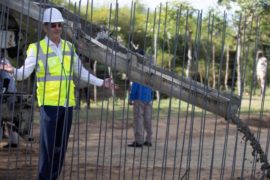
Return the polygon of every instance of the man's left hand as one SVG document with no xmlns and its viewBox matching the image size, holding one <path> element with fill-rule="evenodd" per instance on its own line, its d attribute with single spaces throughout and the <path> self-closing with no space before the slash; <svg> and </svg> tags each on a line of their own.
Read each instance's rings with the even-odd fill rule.
<svg viewBox="0 0 270 180">
<path fill-rule="evenodd" d="M 106 78 L 105 80 L 104 78 L 103 87 L 104 87 L 117 90 L 118 88 L 119 90 L 119 85 L 118 85 L 114 83 L 112 78 Z"/>
</svg>

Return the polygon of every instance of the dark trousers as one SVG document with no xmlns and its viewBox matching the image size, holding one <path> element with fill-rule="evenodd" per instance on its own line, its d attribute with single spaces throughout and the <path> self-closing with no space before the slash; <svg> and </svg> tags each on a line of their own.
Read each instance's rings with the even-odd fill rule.
<svg viewBox="0 0 270 180">
<path fill-rule="evenodd" d="M 39 166 L 39 171 L 38 180 L 55 180 L 60 174 L 64 160 L 65 155 L 67 148 L 68 143 L 68 139 L 72 123 L 72 119 L 73 109 L 72 107 L 66 107 L 68 108 L 63 107 L 53 106 L 41 106 L 40 111 L 41 118 L 40 127 L 40 143 Z"/>
</svg>

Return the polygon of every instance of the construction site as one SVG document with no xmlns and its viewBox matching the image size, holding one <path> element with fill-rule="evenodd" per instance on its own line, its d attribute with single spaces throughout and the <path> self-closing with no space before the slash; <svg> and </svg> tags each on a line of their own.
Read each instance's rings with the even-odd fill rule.
<svg viewBox="0 0 270 180">
<path fill-rule="evenodd" d="M 270 135 L 270 96 L 267 60 L 270 54 L 267 34 L 268 20 L 264 14 L 259 14 L 231 16 L 225 12 L 205 12 L 191 8 L 182 3 L 172 5 L 170 1 L 153 9 L 143 8 L 139 1 L 130 2 L 130 7 L 120 7 L 117 0 L 108 7 L 96 9 L 93 0 L 84 5 L 75 2 L 40 0 L 0 0 L 0 38 L 1 42 L 0 83 L 0 180 L 19 180 L 42 179 L 39 173 L 44 160 L 40 156 L 43 148 L 41 135 L 46 127 L 42 123 L 45 104 L 40 105 L 40 100 L 46 101 L 45 95 L 40 97 L 40 86 L 54 80 L 47 67 L 52 69 L 47 61 L 53 56 L 50 49 L 41 56 L 38 50 L 44 47 L 37 45 L 46 37 L 50 38 L 46 26 L 61 30 L 61 39 L 69 42 L 70 64 L 61 63 L 61 71 L 66 72 L 65 68 L 81 61 L 83 67 L 91 73 L 88 77 L 88 82 L 75 77 L 76 72 L 80 77 L 81 69 L 71 72 L 69 82 L 74 82 L 75 88 L 59 87 L 74 94 L 74 105 L 67 106 L 73 97 L 66 94 L 64 108 L 73 107 L 70 133 L 67 137 L 67 149 L 64 153 L 63 164 L 59 163 L 58 178 L 53 178 L 53 165 L 47 179 L 68 179 L 72 180 L 91 179 L 110 179 L 115 180 L 140 179 L 163 180 L 188 179 L 270 179 L 269 151 Z M 148 144 L 136 144 L 135 135 L 135 110 L 130 102 L 130 91 L 132 82 L 139 83 L 153 90 L 151 119 L 152 127 L 152 141 Z M 36 43 L 37 56 L 33 72 L 26 78 L 18 78 L 18 68 L 25 66 L 25 61 L 29 56 L 29 47 Z M 61 15 L 61 24 L 51 23 L 53 14 L 51 9 L 48 23 L 44 21 L 45 11 L 50 8 L 55 8 Z M 92 85 L 90 78 L 92 74 L 103 80 L 101 85 Z M 258 66 L 261 52 L 263 60 L 262 71 Z M 39 62 L 44 57 L 45 61 L 43 78 L 41 74 L 43 65 Z M 11 139 L 13 131 L 16 135 L 16 143 Z M 4 77 L 5 72 L 11 79 Z M 65 134 L 61 141 L 65 143 Z"/>
</svg>

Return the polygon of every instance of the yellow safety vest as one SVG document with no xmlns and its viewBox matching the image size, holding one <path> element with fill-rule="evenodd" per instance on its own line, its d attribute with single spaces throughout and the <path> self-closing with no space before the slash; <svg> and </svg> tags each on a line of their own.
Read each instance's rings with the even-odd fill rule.
<svg viewBox="0 0 270 180">
<path fill-rule="evenodd" d="M 74 57 L 74 49 L 72 54 L 71 48 L 73 50 L 71 42 L 66 41 L 62 40 L 62 56 L 63 54 L 62 62 L 60 59 L 52 50 L 47 44 L 46 40 L 44 39 L 38 43 L 30 44 L 28 51 L 29 53 L 29 49 L 33 49 L 38 55 L 36 77 L 37 75 L 37 97 L 39 106 L 47 105 L 52 106 L 75 106 L 74 86 L 75 87 L 73 80 L 73 71 Z"/>
</svg>

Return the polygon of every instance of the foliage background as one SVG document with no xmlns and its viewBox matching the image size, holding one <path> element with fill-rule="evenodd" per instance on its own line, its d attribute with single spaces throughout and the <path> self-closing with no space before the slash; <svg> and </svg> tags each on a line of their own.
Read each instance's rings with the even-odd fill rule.
<svg viewBox="0 0 270 180">
<path fill-rule="evenodd" d="M 219 12 L 215 9 L 209 9 L 209 12 L 204 12 L 201 18 L 201 11 L 194 9 L 187 2 L 174 0 L 161 6 L 153 11 L 150 11 L 143 5 L 141 0 L 135 0 L 131 7 L 124 6 L 118 9 L 113 3 L 109 6 L 104 6 L 91 8 L 91 0 L 88 7 L 84 6 L 80 7 L 81 16 L 94 23 L 105 27 L 110 30 L 110 35 L 120 43 L 128 47 L 131 40 L 145 50 L 149 56 L 153 56 L 158 66 L 174 72 L 180 75 L 185 75 L 188 60 L 187 56 L 189 39 L 187 32 L 191 30 L 192 53 L 193 57 L 192 66 L 195 75 L 192 77 L 201 82 L 213 86 L 215 79 L 213 72 L 219 79 L 215 88 L 225 89 L 224 83 L 225 75 L 226 48 L 229 48 L 229 80 L 227 83 L 231 90 L 235 90 L 242 87 L 236 86 L 238 72 L 237 71 L 237 37 L 241 35 L 241 41 L 240 66 L 243 83 L 243 90 L 247 92 L 251 93 L 251 88 L 254 84 L 255 79 L 256 51 L 263 50 L 268 58 L 270 54 L 269 47 L 269 10 L 269 2 L 266 0 L 218 0 L 220 6 L 226 7 L 227 12 Z M 74 12 L 75 4 L 69 4 L 63 0 L 53 0 L 54 3 L 63 5 Z M 235 12 L 233 6 L 240 6 Z M 215 46 L 215 53 L 211 48 Z M 215 64 L 211 64 L 214 57 Z"/>
</svg>

